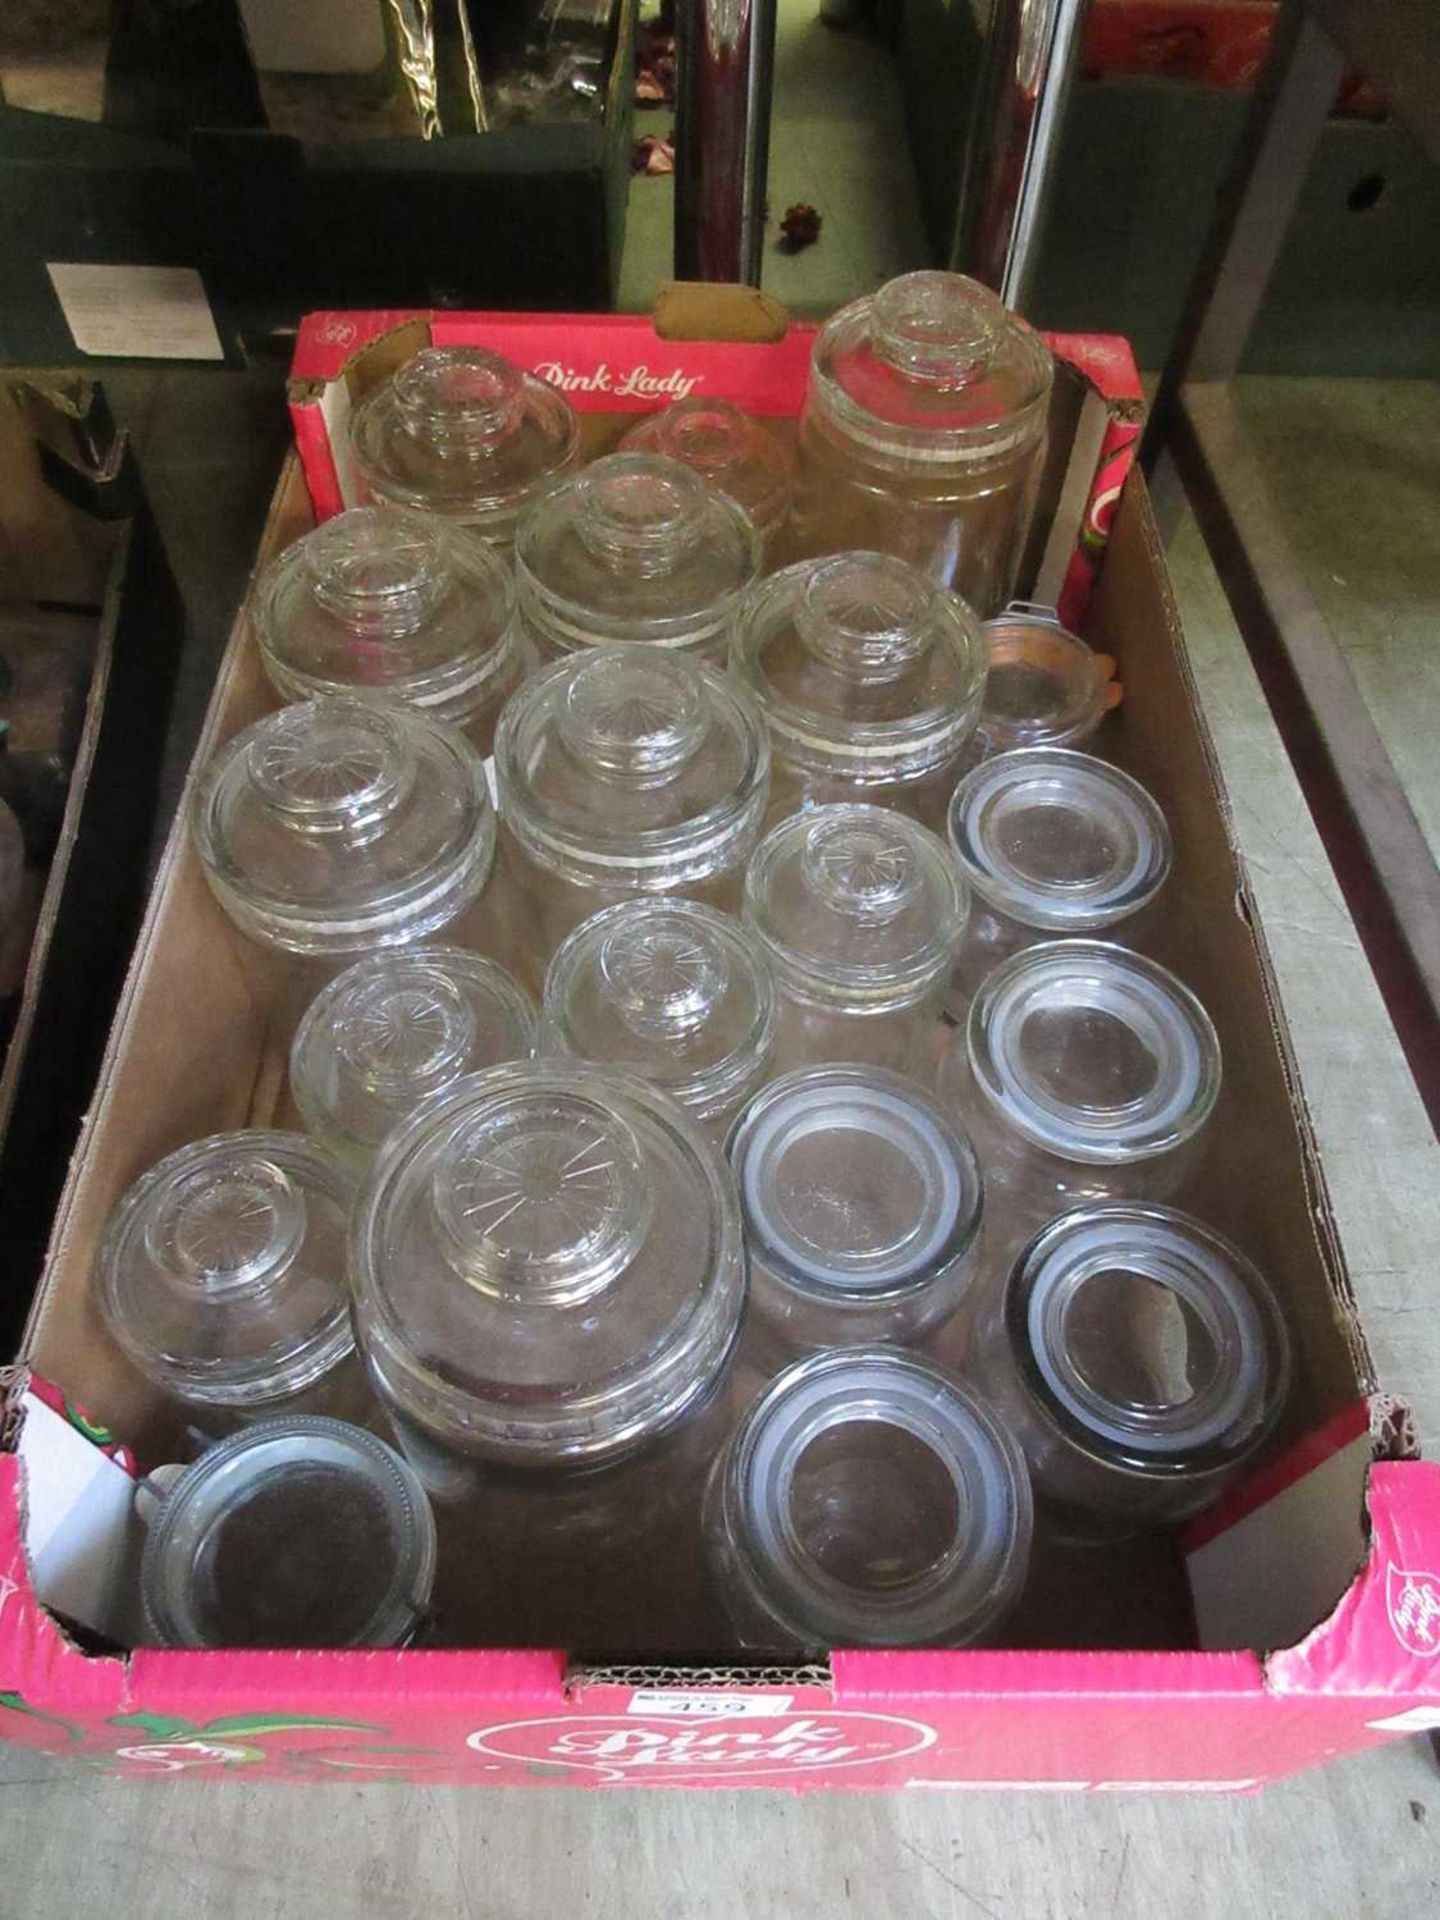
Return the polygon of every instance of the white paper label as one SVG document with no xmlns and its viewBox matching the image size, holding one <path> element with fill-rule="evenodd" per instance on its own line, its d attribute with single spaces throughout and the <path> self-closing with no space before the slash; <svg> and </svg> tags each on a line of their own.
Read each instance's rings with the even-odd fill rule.
<svg viewBox="0 0 1440 1920">
<path fill-rule="evenodd" d="M 627 1706 L 627 1712 L 649 1716 L 694 1719 L 775 1718 L 788 1713 L 792 1706 L 792 1696 L 780 1694 L 720 1693 L 661 1689 L 640 1689 L 635 1692 Z"/>
<path fill-rule="evenodd" d="M 46 267 L 77 349 L 86 354 L 135 358 L 223 360 L 224 353 L 200 275 L 191 268 L 48 263 Z"/>
</svg>

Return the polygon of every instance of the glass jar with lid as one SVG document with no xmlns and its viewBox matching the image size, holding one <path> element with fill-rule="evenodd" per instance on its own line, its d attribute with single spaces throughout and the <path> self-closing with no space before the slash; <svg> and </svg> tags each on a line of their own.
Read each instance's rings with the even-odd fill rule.
<svg viewBox="0 0 1440 1920">
<path fill-rule="evenodd" d="M 310 1133 L 347 1166 L 362 1172 L 385 1136 L 425 1098 L 449 1086 L 465 1074 L 532 1054 L 537 1020 L 530 1000 L 499 966 L 463 949 L 424 946 L 372 954 L 342 972 L 315 996 L 296 1030 L 290 1057 L 291 1093 Z"/>
<path fill-rule="evenodd" d="M 974 728 L 984 680 L 984 653 L 977 622 L 963 601 L 904 562 L 878 553 L 852 552 L 800 563 L 770 576 L 754 589 L 737 619 L 732 644 L 731 671 L 755 693 L 769 726 L 773 754 L 771 817 L 776 820 L 804 805 L 846 800 L 874 801 L 900 808 L 939 830 L 964 748 Z"/>
<path fill-rule="evenodd" d="M 777 1019 L 776 993 L 768 962 L 753 935 L 737 919 L 675 896 L 625 901 L 584 921 L 562 944 L 551 961 L 543 993 L 542 1051 L 624 1068 L 663 1088 L 708 1129 L 721 1132 L 770 1071 Z"/>
<path fill-rule="evenodd" d="M 292 701 L 355 690 L 385 693 L 459 726 L 488 753 L 499 706 L 522 677 L 525 665 L 511 571 L 490 547 L 466 529 L 428 516 L 387 506 L 343 512 L 293 543 L 262 574 L 253 596 L 253 617 L 262 660 L 269 678 L 284 698 Z"/>
<path fill-rule="evenodd" d="M 1212 1227 L 1170 1207 L 1112 1204 L 1074 1210 L 1052 1221 L 1023 1252 L 982 1318 L 973 1365 L 976 1377 L 1025 1451 L 1036 1490 L 1058 1506 L 1089 1517 L 1111 1534 L 1188 1516 L 1207 1505 L 1271 1431 L 1285 1398 L 1290 1372 L 1288 1331 L 1273 1292 L 1251 1261 Z"/>
<path fill-rule="evenodd" d="M 795 1070 L 764 1087 L 739 1117 L 727 1142 L 751 1258 L 751 1315 L 777 1345 L 797 1349 L 921 1339 L 956 1312 L 968 1295 L 975 1270 L 982 1210 L 982 1179 L 971 1143 L 933 1096 L 914 1080 L 863 1065 Z"/>
<path fill-rule="evenodd" d="M 835 313 L 817 337 L 801 424 L 794 525 L 798 553 L 870 549 L 896 554 L 959 592 L 984 618 L 1009 600 L 1031 507 L 1053 380 L 1053 359 L 1039 336 L 978 282 L 957 274 L 929 270 L 906 274 Z"/>
<path fill-rule="evenodd" d="M 512 1064 L 467 1077 L 420 1109 L 385 1142 L 360 1192 L 351 1235 L 358 1335 L 374 1381 L 427 1485 L 452 1492 L 452 1470 L 476 1460 L 522 1468 L 593 1467 L 609 1463 L 673 1428 L 699 1408 L 719 1384 L 735 1344 L 745 1294 L 745 1264 L 736 1196 L 721 1154 L 677 1103 L 627 1073 L 567 1061 Z"/>
<path fill-rule="evenodd" d="M 245 729 L 216 751 L 198 782 L 192 822 L 195 845 L 212 890 L 229 916 L 252 940 L 289 954 L 333 960 L 422 939 L 449 925 L 477 899 L 489 874 L 496 827 L 480 756 L 460 731 L 413 708 L 372 696 L 336 696 L 285 707 Z"/>
<path fill-rule="evenodd" d="M 991 1639 L 1025 1584 L 1032 1531 L 1031 1491 L 1021 1452 L 986 1404 L 953 1375 L 917 1355 L 883 1346 L 819 1352 L 794 1364 L 765 1387 L 717 1461 L 706 1495 L 705 1526 L 716 1578 L 742 1645 L 775 1652 L 865 1646 L 965 1646 Z"/>
<path fill-rule="evenodd" d="M 552 660 L 600 645 L 638 642 L 693 653 L 723 667 L 735 610 L 760 570 L 759 538 L 745 511 L 727 495 L 710 491 L 688 466 L 656 454 L 618 453 L 598 459 L 552 492 L 522 523 L 515 546 L 518 599 L 526 632 L 542 659 Z"/>
<path fill-rule="evenodd" d="M 518 518 L 579 463 L 580 424 L 565 398 L 554 388 L 493 352 L 482 348 L 432 347 L 422 350 L 355 408 L 350 427 L 351 447 L 371 501 L 419 509 L 468 524 L 492 546 L 510 546 Z"/>
<path fill-rule="evenodd" d="M 681 462 L 695 472 L 707 487 L 733 500 L 746 511 L 766 552 L 772 551 L 789 513 L 793 483 L 794 461 L 791 451 L 774 433 L 728 400 L 693 394 L 642 420 L 623 437 L 621 451 L 659 455 Z"/>
<path fill-rule="evenodd" d="M 953 975 L 947 1010 L 958 1022 L 981 983 L 1000 961 L 1027 946 L 1059 935 L 1086 935 L 1121 926 L 1130 945 L 1169 874 L 1172 843 L 1164 814 L 1145 788 L 1120 770 L 1092 756 L 1064 749 L 1036 748 L 1003 753 L 971 770 L 957 785 L 948 812 L 950 847 L 970 887 L 974 902 Z"/>
<path fill-rule="evenodd" d="M 199 1426 L 209 1428 L 299 1407 L 351 1415 L 369 1404 L 354 1355 L 346 1275 L 346 1243 L 351 1183 L 331 1154 L 300 1134 L 251 1128 L 208 1137 L 166 1156 L 131 1186 L 108 1221 L 95 1264 L 95 1289 L 105 1321 L 128 1358 L 147 1378 L 195 1411 Z"/>
<path fill-rule="evenodd" d="M 993 754 L 1029 747 L 1079 748 L 1091 741 L 1106 713 L 1120 700 L 1120 689 L 1113 679 L 1113 663 L 1066 629 L 1045 609 L 1013 606 L 982 625 L 986 665 L 980 713 L 968 756 L 972 762 Z"/>
<path fill-rule="evenodd" d="M 563 937 L 600 908 L 637 895 L 681 894 L 727 910 L 739 905 L 743 867 L 758 840 L 768 794 L 769 746 L 762 717 L 745 689 L 695 660 L 641 646 L 588 650 L 537 673 L 509 701 L 497 730 L 495 762 L 504 832 L 507 910 L 526 919 L 528 939 L 513 961 L 526 983 L 538 987 L 546 964 Z"/>
<path fill-rule="evenodd" d="M 940 1013 L 968 909 L 967 896 L 943 841 L 913 820 L 880 806 L 846 803 L 807 809 L 773 827 L 752 859 L 746 877 L 745 916 L 770 957 L 781 998 L 777 1066 L 857 1060 L 903 1072 L 921 1071 Z"/>
<path fill-rule="evenodd" d="M 394 1648 L 410 1642 L 426 1618 L 436 1565 L 436 1528 L 425 1491 L 411 1468 L 390 1446 L 362 1428 L 320 1416 L 294 1416 L 260 1422 L 211 1447 L 190 1467 L 155 1471 L 139 1487 L 136 1501 L 148 1528 L 140 1574 L 147 1643 L 173 1648 Z"/>
</svg>

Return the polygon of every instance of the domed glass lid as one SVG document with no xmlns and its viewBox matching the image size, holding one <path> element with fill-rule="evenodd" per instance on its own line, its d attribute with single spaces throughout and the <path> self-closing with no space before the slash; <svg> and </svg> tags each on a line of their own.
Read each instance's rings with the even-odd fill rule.
<svg viewBox="0 0 1440 1920">
<path fill-rule="evenodd" d="M 789 509 L 795 463 L 791 452 L 771 431 L 727 400 L 693 394 L 646 418 L 626 434 L 621 444 L 622 451 L 662 455 L 688 466 L 712 490 L 727 495 L 745 510 L 763 538 L 776 529 Z"/>
</svg>

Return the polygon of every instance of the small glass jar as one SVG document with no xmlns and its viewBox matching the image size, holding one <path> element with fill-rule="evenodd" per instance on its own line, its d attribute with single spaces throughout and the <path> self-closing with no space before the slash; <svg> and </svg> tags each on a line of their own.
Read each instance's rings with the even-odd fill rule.
<svg viewBox="0 0 1440 1920">
<path fill-rule="evenodd" d="M 882 1346 L 815 1353 L 777 1376 L 755 1402 L 716 1463 L 706 1497 L 705 1527 L 717 1580 L 742 1645 L 776 1651 L 864 1646 L 964 1646 L 990 1639 L 1025 1583 L 1032 1527 L 1031 1492 L 1021 1452 L 985 1404 L 950 1374 L 915 1355 Z"/>
<path fill-rule="evenodd" d="M 386 1140 L 359 1196 L 352 1233 L 352 1271 L 359 1336 L 373 1379 L 426 1483 L 451 1492 L 446 1463 L 480 1460 L 528 1468 L 592 1467 L 609 1463 L 672 1428 L 703 1404 L 720 1380 L 734 1346 L 744 1299 L 745 1267 L 737 1201 L 722 1155 L 674 1101 L 626 1073 L 568 1062 L 506 1065 L 467 1078 L 429 1102 Z"/>
<path fill-rule="evenodd" d="M 288 547 L 263 573 L 253 595 L 253 618 L 263 664 L 272 683 L 287 701 L 355 691 L 379 692 L 404 701 L 465 730 L 483 753 L 489 752 L 498 708 L 523 675 L 525 665 L 511 572 L 486 544 L 462 527 L 396 508 L 355 508 L 326 522 Z"/>
<path fill-rule="evenodd" d="M 297 1416 L 261 1422 L 213 1446 L 188 1468 L 156 1472 L 138 1489 L 137 1502 L 148 1525 L 140 1578 L 148 1643 L 171 1648 L 395 1648 L 410 1642 L 427 1615 L 436 1564 L 436 1528 L 424 1489 L 407 1463 L 380 1439 L 360 1428 L 327 1418 Z"/>
<path fill-rule="evenodd" d="M 939 830 L 963 751 L 974 729 L 983 686 L 985 656 L 977 621 L 963 601 L 899 559 L 860 551 L 800 563 L 775 574 L 755 587 L 737 620 L 732 642 L 731 669 L 756 695 L 769 726 L 773 756 L 771 817 L 778 820 L 803 805 L 848 800 L 874 801 L 900 808 Z"/>
<path fill-rule="evenodd" d="M 940 1095 L 955 1110 L 977 1149 L 985 1182 L 992 1248 L 1008 1248 L 1065 1208 L 1107 1199 L 1168 1199 L 1192 1168 L 1192 1149 L 1219 1096 L 1222 1063 L 1216 1030 L 1197 998 L 1167 969 L 1118 945 L 1074 938 L 1027 947 L 992 972 L 974 996 L 965 1028 L 948 1046 L 939 1068 Z"/>
<path fill-rule="evenodd" d="M 351 446 L 371 501 L 419 509 L 466 523 L 493 547 L 510 547 L 519 517 L 579 463 L 580 423 L 559 391 L 492 351 L 476 348 L 425 348 L 355 408 L 350 429 Z"/>
<path fill-rule="evenodd" d="M 1171 869 L 1171 840 L 1164 813 L 1142 785 L 1106 762 L 1071 750 L 1038 748 L 1004 753 L 975 767 L 956 787 L 947 816 L 950 847 L 971 889 L 973 905 L 953 975 L 946 1012 L 959 1021 L 982 982 L 999 963 L 1030 944 L 1060 935 L 1086 935 L 1123 926 L 1127 943 L 1133 944 L 1139 920 L 1154 902 Z"/>
<path fill-rule="evenodd" d="M 1014 749 L 1036 747 L 1081 748 L 1091 740 L 1120 693 L 1100 656 L 1043 609 L 1011 607 L 981 627 L 986 656 L 984 691 L 978 721 L 968 755 L 971 762 Z"/>
<path fill-rule="evenodd" d="M 423 1099 L 455 1083 L 462 1075 L 504 1062 L 528 1058 L 534 1048 L 537 1020 L 531 1002 L 500 967 L 465 950 L 440 946 L 372 954 L 341 973 L 315 996 L 296 1031 L 290 1058 L 290 1083 L 295 1103 L 310 1133 L 355 1173 L 363 1170 L 384 1138 Z"/>
<path fill-rule="evenodd" d="M 514 958 L 527 984 L 538 988 L 546 964 L 563 937 L 600 908 L 637 895 L 682 894 L 728 910 L 739 906 L 743 867 L 759 837 L 768 793 L 769 747 L 762 717 L 744 689 L 699 662 L 669 653 L 628 647 L 587 651 L 544 670 L 525 683 L 507 706 L 497 731 L 495 763 L 505 834 L 508 893 L 529 927 L 525 951 Z"/>
<path fill-rule="evenodd" d="M 745 916 L 769 954 L 780 996 L 777 1067 L 856 1060 L 906 1073 L 921 1070 L 942 1005 L 968 910 L 967 896 L 943 841 L 908 817 L 874 805 L 840 804 L 805 810 L 774 827 L 757 850 L 746 875 Z"/>
<path fill-rule="evenodd" d="M 895 554 L 959 592 L 982 617 L 1000 610 L 1012 593 L 1046 429 L 1054 360 L 1038 335 L 978 282 L 957 274 L 924 270 L 905 275 L 835 313 L 817 335 L 800 429 L 800 456 L 794 513 L 797 552 L 814 554 L 862 547 Z"/>
<path fill-rule="evenodd" d="M 558 948 L 545 979 L 541 1050 L 625 1069 L 664 1089 L 706 1127 L 720 1132 L 769 1074 L 777 1020 L 776 992 L 768 963 L 755 938 L 738 921 L 707 907 L 674 897 L 625 901 L 584 921 Z"/>
<path fill-rule="evenodd" d="M 335 697 L 288 706 L 243 730 L 215 753 L 198 782 L 193 815 L 194 842 L 212 890 L 231 919 L 253 940 L 291 954 L 334 958 L 423 939 L 453 921 L 482 892 L 493 856 L 496 825 L 479 754 L 457 729 L 397 702 L 361 696 Z"/>
<path fill-rule="evenodd" d="M 727 1143 L 751 1257 L 751 1312 L 777 1343 L 796 1349 L 921 1339 L 960 1308 L 973 1279 L 982 1210 L 981 1175 L 971 1144 L 935 1099 L 915 1082 L 872 1067 L 842 1066 L 795 1071 L 767 1085 L 739 1117 Z"/>
<path fill-rule="evenodd" d="M 760 572 L 759 539 L 744 510 L 726 495 L 711 492 L 689 467 L 658 455 L 618 453 L 597 460 L 554 491 L 520 526 L 515 551 L 519 606 L 528 637 L 543 660 L 553 660 L 603 644 L 640 643 L 697 654 L 720 667 L 726 662 L 731 624 L 740 600 Z"/>
<path fill-rule="evenodd" d="M 351 1184 L 339 1165 L 322 1147 L 298 1134 L 256 1129 L 213 1135 L 166 1156 L 131 1186 L 108 1221 L 96 1261 L 95 1286 L 105 1321 L 126 1355 L 147 1378 L 202 1414 L 222 1415 L 221 1424 L 280 1411 L 299 1402 L 333 1411 L 350 1410 L 355 1371 L 346 1272 L 346 1243 Z"/>
<path fill-rule="evenodd" d="M 1190 1215 L 1159 1206 L 1104 1205 L 1072 1211 L 1051 1222 L 1024 1251 L 981 1322 L 973 1371 L 1003 1420 L 1023 1446 L 1037 1492 L 1059 1506 L 1092 1516 L 1112 1532 L 1183 1518 L 1205 1507 L 1270 1432 L 1285 1400 L 1290 1369 L 1287 1329 L 1273 1293 L 1253 1264 L 1223 1236 Z"/>
<path fill-rule="evenodd" d="M 708 488 L 735 501 L 748 515 L 766 551 L 771 550 L 789 514 L 795 465 L 791 451 L 769 430 L 726 399 L 696 395 L 676 401 L 659 413 L 648 416 L 626 434 L 620 444 L 622 451 L 658 455 L 681 462 L 695 472 Z"/>
</svg>

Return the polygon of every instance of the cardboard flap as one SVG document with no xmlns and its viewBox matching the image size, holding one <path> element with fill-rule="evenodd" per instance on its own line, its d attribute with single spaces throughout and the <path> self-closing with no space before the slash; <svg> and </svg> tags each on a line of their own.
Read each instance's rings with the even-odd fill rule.
<svg viewBox="0 0 1440 1920">
<path fill-rule="evenodd" d="M 658 287 L 654 304 L 655 333 L 664 341 L 776 342 L 784 338 L 790 320 L 785 305 L 756 288 L 738 285 L 672 281 Z"/>
</svg>

